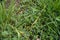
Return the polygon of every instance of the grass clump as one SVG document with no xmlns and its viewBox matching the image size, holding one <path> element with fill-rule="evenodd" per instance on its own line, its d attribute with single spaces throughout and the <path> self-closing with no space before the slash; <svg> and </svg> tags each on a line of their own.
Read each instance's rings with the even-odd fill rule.
<svg viewBox="0 0 60 40">
<path fill-rule="evenodd" d="M 17 2 L 15 0 L 11 0 L 10 4 L 9 4 L 8 8 L 6 8 L 6 4 L 7 6 L 6 1 L 4 1 L 0 2 L 0 40 L 37 40 L 39 38 L 41 40 L 59 40 L 60 38 L 60 0 L 19 0 L 19 4 L 18 5 L 14 2 Z"/>
</svg>

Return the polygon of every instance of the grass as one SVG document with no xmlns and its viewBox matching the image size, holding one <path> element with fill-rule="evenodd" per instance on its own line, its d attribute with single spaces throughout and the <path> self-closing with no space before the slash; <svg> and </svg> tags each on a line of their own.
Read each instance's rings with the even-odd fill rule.
<svg viewBox="0 0 60 40">
<path fill-rule="evenodd" d="M 0 2 L 0 40 L 37 40 L 37 38 L 41 39 L 42 40 L 60 40 L 60 0 L 20 0 L 20 2 L 18 6 L 16 6 L 15 1 L 16 0 L 11 0 L 11 2 L 9 6 L 8 7 L 7 9 L 6 7 L 6 3 L 5 5 L 6 1 L 4 1 Z"/>
</svg>

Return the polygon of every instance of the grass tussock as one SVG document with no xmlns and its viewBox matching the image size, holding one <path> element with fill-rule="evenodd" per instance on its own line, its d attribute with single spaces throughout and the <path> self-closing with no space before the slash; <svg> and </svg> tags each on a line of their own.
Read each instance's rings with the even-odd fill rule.
<svg viewBox="0 0 60 40">
<path fill-rule="evenodd" d="M 60 0 L 21 0 L 17 1 L 20 3 L 16 3 L 16 1 L 15 0 L 11 0 L 10 3 L 8 2 L 9 4 L 10 5 L 6 4 L 7 1 L 3 0 L 4 1 L 0 1 L 0 40 L 38 40 L 36 39 L 45 40 L 60 40 Z"/>
</svg>

